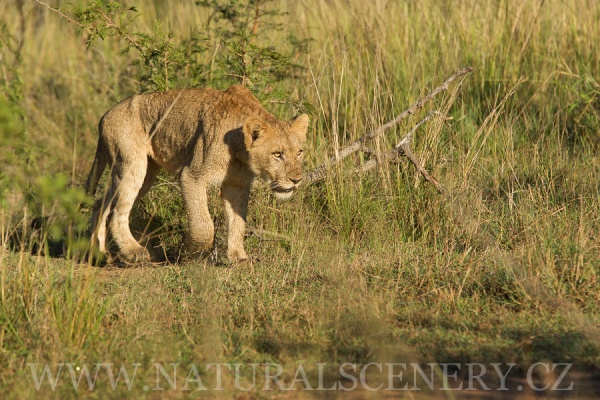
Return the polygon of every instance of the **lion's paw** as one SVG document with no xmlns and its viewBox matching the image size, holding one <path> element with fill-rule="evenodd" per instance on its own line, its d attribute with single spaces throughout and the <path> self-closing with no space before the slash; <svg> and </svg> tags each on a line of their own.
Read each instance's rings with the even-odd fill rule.
<svg viewBox="0 0 600 400">
<path fill-rule="evenodd" d="M 137 265 L 148 263 L 151 261 L 150 253 L 147 249 L 143 247 L 133 249 L 126 251 L 121 251 L 119 254 L 119 259 L 127 264 L 132 266 Z"/>
</svg>

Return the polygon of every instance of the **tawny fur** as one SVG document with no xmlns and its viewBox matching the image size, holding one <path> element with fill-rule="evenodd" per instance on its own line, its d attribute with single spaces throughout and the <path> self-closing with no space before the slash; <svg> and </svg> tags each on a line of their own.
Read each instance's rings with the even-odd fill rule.
<svg viewBox="0 0 600 400">
<path fill-rule="evenodd" d="M 188 221 L 188 231 L 184 242 L 191 254 L 210 250 L 213 245 L 214 227 L 207 205 L 207 188 L 211 185 L 220 185 L 228 226 L 228 259 L 233 262 L 248 259 L 243 243 L 249 193 L 252 181 L 256 177 L 269 181 L 276 197 L 280 199 L 290 198 L 302 178 L 302 146 L 306 139 L 308 116 L 304 114 L 288 122 L 281 121 L 265 110 L 257 99 L 244 86 L 235 85 L 224 91 L 209 89 L 191 89 L 136 95 L 117 104 L 104 115 L 99 124 L 99 138 L 95 159 L 86 183 L 86 193 L 93 195 L 98 182 L 107 164 L 111 167 L 111 184 L 105 196 L 96 202 L 92 223 L 93 241 L 97 240 L 101 251 L 106 252 L 107 226 L 119 249 L 119 256 L 127 262 L 137 263 L 150 260 L 149 252 L 136 241 L 129 228 L 129 215 L 135 200 L 143 196 L 151 187 L 160 169 L 164 168 L 179 177 Z"/>
</svg>

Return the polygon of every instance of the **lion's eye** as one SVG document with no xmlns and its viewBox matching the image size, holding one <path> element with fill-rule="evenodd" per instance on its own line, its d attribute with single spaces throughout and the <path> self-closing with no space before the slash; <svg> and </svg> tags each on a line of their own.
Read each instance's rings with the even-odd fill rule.
<svg viewBox="0 0 600 400">
<path fill-rule="evenodd" d="M 297 156 L 300 157 L 303 155 L 303 150 L 299 150 Z"/>
<path fill-rule="evenodd" d="M 272 153 L 273 156 L 278 159 L 282 159 L 283 157 L 283 153 L 281 152 L 276 152 Z"/>
</svg>

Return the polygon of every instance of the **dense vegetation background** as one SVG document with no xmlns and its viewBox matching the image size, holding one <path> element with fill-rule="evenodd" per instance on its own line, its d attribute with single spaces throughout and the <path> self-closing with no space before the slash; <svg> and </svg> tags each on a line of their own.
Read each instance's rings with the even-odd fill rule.
<svg viewBox="0 0 600 400">
<path fill-rule="evenodd" d="M 600 161 L 600 3 L 593 0 L 507 1 L 399 1 L 373 0 L 283 1 L 235 0 L 85 2 L 0 0 L 0 267 L 0 392 L 3 398 L 157 396 L 141 387 L 113 389 L 103 380 L 93 392 L 84 385 L 76 394 L 70 381 L 36 390 L 28 364 L 93 363 L 187 364 L 271 362 L 290 367 L 292 381 L 297 365 L 327 363 L 335 370 L 342 363 L 397 362 L 516 363 L 521 370 L 538 361 L 571 363 L 587 377 L 597 378 L 600 355 Z M 352 141 L 389 120 L 456 71 L 468 65 L 476 69 L 421 113 L 402 123 L 374 145 L 382 149 L 396 142 L 427 112 L 437 109 L 454 118 L 449 124 L 435 118 L 416 132 L 414 151 L 448 191 L 441 196 L 403 160 L 363 175 L 333 173 L 323 182 L 305 188 L 290 202 L 277 204 L 260 184 L 251 198 L 247 247 L 255 262 L 237 269 L 220 263 L 180 261 L 133 269 L 91 266 L 79 256 L 86 251 L 87 199 L 80 190 L 94 155 L 98 118 L 118 101 L 136 92 L 208 85 L 223 89 L 233 83 L 246 83 L 269 110 L 284 119 L 305 111 L 311 115 L 307 170 Z M 166 175 L 136 209 L 132 224 L 152 235 L 155 246 L 176 261 L 185 224 L 176 182 Z M 212 200 L 217 219 L 221 221 L 217 195 Z M 239 393 L 227 391 L 209 394 L 230 397 Z M 269 397 L 257 390 L 245 396 Z"/>
</svg>

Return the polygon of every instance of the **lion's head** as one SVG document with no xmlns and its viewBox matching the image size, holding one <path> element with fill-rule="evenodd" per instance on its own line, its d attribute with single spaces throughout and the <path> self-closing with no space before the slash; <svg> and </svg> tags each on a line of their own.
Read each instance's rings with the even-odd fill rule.
<svg viewBox="0 0 600 400">
<path fill-rule="evenodd" d="M 255 174 L 270 183 L 270 187 L 276 198 L 281 200 L 290 198 L 298 187 L 303 175 L 302 165 L 303 159 L 303 146 L 305 142 L 309 119 L 305 113 L 286 123 L 277 120 L 270 123 L 258 116 L 249 117 L 245 122 L 243 128 L 244 139 L 249 157 L 249 166 Z"/>
</svg>

